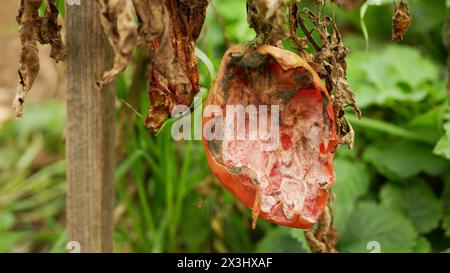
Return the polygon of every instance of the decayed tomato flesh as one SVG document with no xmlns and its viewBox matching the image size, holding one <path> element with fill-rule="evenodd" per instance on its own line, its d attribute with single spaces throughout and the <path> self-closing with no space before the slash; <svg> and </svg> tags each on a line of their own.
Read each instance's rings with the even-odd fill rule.
<svg viewBox="0 0 450 273">
<path fill-rule="evenodd" d="M 314 71 L 297 55 L 278 48 L 267 46 L 254 50 L 239 45 L 229 50 L 224 58 L 219 75 L 208 97 L 207 105 L 216 104 L 224 108 L 228 105 L 280 105 L 279 131 L 275 137 L 280 141 L 273 149 L 267 149 L 267 145 L 271 140 L 264 139 L 248 140 L 248 129 L 245 140 L 225 139 L 212 145 L 211 141 L 204 140 L 206 155 L 212 171 L 223 185 L 248 207 L 252 209 L 254 216 L 258 216 L 282 225 L 299 228 L 308 228 L 318 220 L 326 205 L 328 193 L 334 179 L 332 164 L 334 148 L 336 144 L 333 110 L 328 103 L 329 97 Z M 204 117 L 204 125 L 213 118 Z"/>
</svg>

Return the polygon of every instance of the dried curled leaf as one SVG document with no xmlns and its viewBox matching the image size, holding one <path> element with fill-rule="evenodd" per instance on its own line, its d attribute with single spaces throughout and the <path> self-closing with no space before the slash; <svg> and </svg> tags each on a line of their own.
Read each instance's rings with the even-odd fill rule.
<svg viewBox="0 0 450 273">
<path fill-rule="evenodd" d="M 195 95 L 199 90 L 199 77 L 197 69 L 197 60 L 194 54 L 194 43 L 200 34 L 205 17 L 208 0 L 101 0 L 102 23 L 109 40 L 115 51 L 115 59 L 113 68 L 109 71 L 104 73 L 102 80 L 98 82 L 99 86 L 112 82 L 127 66 L 132 53 L 137 44 L 150 46 L 149 86 L 150 108 L 146 122 L 146 126 L 154 131 L 158 130 L 162 125 L 174 106 L 178 104 L 190 105 Z"/>
<path fill-rule="evenodd" d="M 174 106 L 178 104 L 190 105 L 195 95 L 199 90 L 199 77 L 197 67 L 197 59 L 194 53 L 194 42 L 198 37 L 204 22 L 205 14 L 208 3 L 208 0 L 156 0 L 146 9 L 152 10 L 148 13 L 150 25 L 141 29 L 141 31 L 147 34 L 147 39 L 151 38 L 150 55 L 150 71 L 149 94 L 151 102 L 148 116 L 146 120 L 146 126 L 150 129 L 154 131 L 158 130 L 162 125 Z M 138 8 L 139 19 L 143 21 L 142 12 L 142 8 Z"/>
<path fill-rule="evenodd" d="M 307 9 L 299 10 L 298 6 L 299 0 L 290 5 L 291 37 L 296 44 L 300 53 L 309 63 L 321 78 L 325 79 L 328 91 L 332 96 L 333 109 L 336 117 L 336 125 L 339 143 L 348 145 L 352 148 L 354 137 L 354 133 L 352 127 L 345 118 L 344 107 L 351 106 L 356 115 L 360 117 L 361 113 L 356 104 L 354 95 L 348 83 L 346 72 L 346 64 L 345 59 L 349 53 L 349 49 L 343 44 L 341 35 L 336 25 L 331 18 L 322 14 L 320 8 L 317 15 Z M 296 31 L 299 26 L 305 35 L 305 38 L 297 38 Z M 320 40 L 320 44 L 315 41 L 312 35 L 312 31 L 316 31 L 319 35 Z M 306 52 L 308 45 L 312 45 L 316 52 L 314 55 Z M 306 26 L 305 18 L 309 20 L 314 27 L 313 30 L 308 30 Z M 325 5 L 319 1 L 318 5 Z M 329 34 L 329 29 L 333 30 Z"/>
<path fill-rule="evenodd" d="M 17 92 L 13 102 L 13 106 L 16 112 L 17 117 L 23 117 L 23 104 L 26 96 L 33 84 L 38 74 L 40 67 L 38 54 L 39 52 L 38 45 L 39 33 L 42 20 L 39 16 L 38 10 L 41 4 L 41 0 L 22 0 L 17 18 L 17 20 L 20 26 L 20 37 L 22 46 L 18 72 L 20 80 L 19 84 L 17 88 Z"/>
<path fill-rule="evenodd" d="M 145 43 L 149 44 L 161 34 L 164 30 L 164 26 L 167 25 L 168 17 L 164 16 L 164 12 L 167 12 L 164 6 L 160 0 L 156 1 L 150 0 L 133 0 L 134 5 L 137 15 L 139 22 L 139 26 L 138 30 L 139 36 L 139 44 Z"/>
<path fill-rule="evenodd" d="M 337 242 L 338 236 L 337 230 L 333 226 L 333 217 L 330 208 L 326 207 L 321 217 L 320 217 L 316 231 L 312 229 L 306 230 L 304 232 L 307 243 L 313 253 L 336 253 L 337 251 L 335 247 Z"/>
<path fill-rule="evenodd" d="M 351 149 L 354 141 L 354 133 L 351 125 L 345 118 L 344 107 L 351 106 L 355 114 L 360 118 L 361 114 L 360 110 L 356 104 L 355 97 L 348 82 L 346 72 L 346 64 L 345 59 L 349 52 L 349 49 L 343 44 L 341 36 L 336 24 L 333 24 L 333 33 L 331 36 L 330 48 L 334 48 L 334 58 L 332 58 L 331 79 L 334 87 L 333 100 L 333 106 L 336 117 L 338 136 L 340 143 L 349 145 Z"/>
<path fill-rule="evenodd" d="M 20 37 L 22 46 L 18 72 L 19 76 L 19 83 L 13 105 L 17 117 L 23 117 L 23 106 L 26 96 L 30 90 L 39 72 L 40 67 L 38 54 L 39 52 L 38 43 L 51 45 L 51 52 L 50 56 L 57 62 L 63 60 L 66 55 L 66 50 L 61 37 L 61 25 L 58 24 L 58 19 L 59 13 L 56 6 L 56 0 L 46 0 L 47 8 L 44 18 L 39 16 L 39 9 L 43 0 L 22 0 L 20 4 L 17 21 L 20 26 Z"/>
<path fill-rule="evenodd" d="M 277 44 L 279 41 L 288 36 L 285 22 L 286 8 L 285 0 L 247 0 L 247 10 L 249 26 L 254 29 L 257 34 L 256 42 L 260 44 Z"/>
<path fill-rule="evenodd" d="M 397 4 L 394 0 L 394 7 L 393 26 L 392 41 L 397 42 L 402 41 L 403 37 L 410 27 L 412 23 L 412 17 L 409 10 L 408 5 L 407 3 L 402 0 L 401 0 L 399 4 Z"/>
<path fill-rule="evenodd" d="M 53 58 L 57 62 L 63 60 L 66 56 L 66 50 L 62 40 L 61 33 L 62 26 L 58 22 L 59 12 L 56 5 L 56 0 L 47 0 L 47 9 L 44 17 L 42 21 L 41 31 L 40 32 L 41 44 L 51 44 L 51 50 L 50 57 Z"/>
<path fill-rule="evenodd" d="M 114 64 L 112 69 L 104 73 L 102 79 L 97 83 L 99 88 L 114 81 L 118 75 L 125 70 L 131 57 L 137 42 L 138 28 L 136 21 L 136 13 L 132 2 L 128 0 L 101 0 L 101 21 L 109 41 L 115 52 Z"/>
</svg>

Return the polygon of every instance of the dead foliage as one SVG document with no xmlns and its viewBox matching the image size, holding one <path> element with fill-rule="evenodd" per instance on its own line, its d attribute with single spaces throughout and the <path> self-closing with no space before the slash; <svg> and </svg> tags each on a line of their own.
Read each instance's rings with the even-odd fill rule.
<svg viewBox="0 0 450 273">
<path fill-rule="evenodd" d="M 104 73 L 97 83 L 99 88 L 114 81 L 127 67 L 137 44 L 147 46 L 150 53 L 149 76 L 149 87 L 150 107 L 148 116 L 146 120 L 146 126 L 154 131 L 158 130 L 169 116 L 173 107 L 178 104 L 190 105 L 195 95 L 199 90 L 199 77 L 197 69 L 197 59 L 194 53 L 195 47 L 194 43 L 200 34 L 204 22 L 208 0 L 100 0 L 101 21 L 103 28 L 115 54 L 113 67 Z M 18 116 L 22 116 L 22 106 L 26 95 L 31 88 L 39 71 L 38 42 L 42 44 L 48 44 L 52 46 L 51 57 L 58 61 L 62 60 L 66 54 L 60 33 L 61 27 L 58 23 L 58 11 L 55 4 L 55 0 L 46 0 L 47 10 L 44 16 L 40 17 L 38 12 L 43 0 L 22 0 L 17 19 L 21 27 L 22 54 L 20 60 L 19 70 L 20 82 L 14 104 Z"/>
<path fill-rule="evenodd" d="M 131 57 L 137 42 L 138 27 L 136 21 L 136 16 L 134 7 L 132 2 L 128 0 L 100 0 L 101 10 L 101 20 L 103 28 L 107 35 L 109 41 L 115 53 L 113 68 L 109 71 L 105 72 L 102 79 L 98 83 L 99 88 L 114 81 L 117 76 L 125 70 Z"/>
<path fill-rule="evenodd" d="M 339 142 L 353 147 L 354 133 L 350 124 L 345 117 L 344 107 L 351 106 L 355 114 L 360 117 L 361 113 L 356 104 L 354 95 L 348 83 L 346 71 L 347 67 L 345 59 L 349 53 L 349 49 L 343 44 L 341 35 L 333 17 L 326 15 L 324 10 L 325 1 L 317 1 L 317 10 L 314 12 L 306 8 L 300 9 L 299 5 L 301 1 L 297 0 L 290 4 L 290 36 L 301 56 L 309 62 L 309 63 L 326 83 L 327 90 L 331 95 L 331 100 L 336 117 L 336 124 Z M 306 51 L 311 45 L 315 51 L 314 55 Z M 313 32 L 317 32 L 320 41 L 316 41 L 313 37 Z M 304 36 L 299 38 L 296 33 L 299 28 Z M 307 20 L 314 26 L 311 30 L 307 28 Z"/>
<path fill-rule="evenodd" d="M 333 218 L 329 207 L 327 207 L 319 220 L 318 225 L 316 230 L 313 228 L 309 229 L 304 232 L 306 240 L 311 252 L 316 253 L 336 253 L 337 251 L 335 247 L 337 242 L 338 237 L 338 233 L 332 222 Z"/>
<path fill-rule="evenodd" d="M 169 116 L 173 107 L 178 104 L 190 105 L 195 95 L 199 90 L 199 77 L 197 69 L 197 59 L 194 53 L 195 46 L 194 42 L 198 37 L 202 28 L 208 3 L 208 0 L 136 0 L 132 1 L 124 0 L 102 0 L 102 23 L 109 40 L 115 51 L 115 61 L 113 69 L 104 73 L 103 80 L 99 82 L 99 86 L 112 82 L 126 67 L 137 44 L 147 46 L 150 53 L 148 93 L 150 100 L 150 109 L 145 123 L 147 127 L 153 131 L 157 131 Z"/>
<path fill-rule="evenodd" d="M 147 34 L 145 40 L 149 39 L 150 45 L 149 93 L 150 99 L 150 107 L 145 126 L 154 131 L 158 130 L 170 114 L 173 107 L 178 104 L 190 105 L 195 95 L 199 90 L 199 76 L 197 68 L 197 59 L 194 53 L 195 45 L 194 43 L 198 37 L 203 26 L 208 0 L 160 0 L 153 2 L 149 8 L 153 10 L 150 14 L 150 22 L 159 22 L 155 25 L 152 24 L 148 25 L 149 29 L 143 28 L 140 31 Z"/>
<path fill-rule="evenodd" d="M 394 0 L 393 6 L 394 4 L 394 13 L 392 21 L 392 26 L 393 30 L 392 35 L 392 40 L 393 42 L 397 42 L 402 41 L 404 36 L 410 27 L 412 23 L 412 17 L 409 10 L 408 4 L 402 0 L 398 3 L 397 4 Z"/>
<path fill-rule="evenodd" d="M 46 5 L 47 7 L 45 15 L 42 20 L 41 32 L 41 44 L 51 44 L 51 50 L 50 57 L 54 59 L 57 62 L 62 61 L 66 56 L 66 50 L 62 40 L 61 33 L 62 26 L 58 22 L 59 12 L 56 5 L 56 0 L 46 0 Z"/>
<path fill-rule="evenodd" d="M 348 105 L 352 108 L 357 117 L 361 118 L 361 113 L 356 103 L 355 98 L 347 79 L 347 69 L 346 58 L 350 51 L 343 43 L 341 35 L 337 26 L 334 20 L 334 13 L 330 16 L 326 14 L 325 6 L 326 2 L 325 0 L 314 1 L 316 5 L 316 9 L 314 12 L 306 8 L 300 9 L 300 0 L 296 0 L 291 3 L 289 7 L 290 37 L 299 53 L 311 66 L 325 82 L 328 93 L 331 94 L 331 102 L 334 110 L 337 136 L 339 143 L 346 144 L 351 148 L 354 141 L 354 133 L 350 123 L 346 119 L 344 110 Z M 308 244 L 312 252 L 336 252 L 335 246 L 338 236 L 337 230 L 333 226 L 333 216 L 328 207 L 319 220 L 319 224 L 316 230 L 311 229 L 305 231 L 305 236 Z M 347 1 L 331 0 L 332 3 L 340 5 L 344 8 L 351 9 L 357 5 L 365 1 Z M 313 35 L 314 31 L 318 36 L 318 41 L 315 40 Z M 308 48 L 312 47 L 314 53 L 309 53 Z M 299 30 L 304 35 L 297 36 Z M 311 30 L 306 26 L 312 25 Z"/>
<path fill-rule="evenodd" d="M 20 4 L 19 13 L 17 17 L 17 21 L 20 26 L 21 52 L 18 71 L 19 77 L 19 83 L 13 105 L 17 117 L 23 117 L 23 106 L 26 96 L 32 87 L 40 69 L 38 53 L 39 53 L 38 43 L 51 45 L 51 52 L 50 56 L 57 62 L 63 60 L 66 55 L 66 51 L 61 36 L 61 25 L 58 24 L 59 13 L 56 7 L 56 0 L 46 0 L 47 9 L 43 17 L 39 16 L 39 9 L 42 4 L 42 0 L 22 0 Z"/>
<path fill-rule="evenodd" d="M 285 24 L 286 16 L 286 0 L 247 0 L 247 10 L 249 26 L 254 29 L 257 34 L 256 41 L 256 45 L 267 44 L 275 45 L 284 38 L 288 37 L 288 31 Z"/>
</svg>

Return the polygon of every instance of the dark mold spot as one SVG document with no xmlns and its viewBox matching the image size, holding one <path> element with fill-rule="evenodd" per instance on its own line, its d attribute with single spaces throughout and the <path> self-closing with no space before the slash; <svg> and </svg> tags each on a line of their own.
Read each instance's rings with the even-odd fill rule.
<svg viewBox="0 0 450 273">
<path fill-rule="evenodd" d="M 211 140 L 207 142 L 209 148 L 216 160 L 222 163 L 223 160 L 222 157 L 221 149 L 222 141 L 218 140 Z"/>
<path fill-rule="evenodd" d="M 299 85 L 299 89 L 310 89 L 314 88 L 313 80 L 313 76 L 308 71 L 300 70 L 299 72 L 294 75 L 294 79 Z"/>
<path fill-rule="evenodd" d="M 290 101 L 295 94 L 297 93 L 298 89 L 289 89 L 285 90 L 280 90 L 276 91 L 276 92 L 278 96 L 286 101 Z"/>
<path fill-rule="evenodd" d="M 266 61 L 267 57 L 263 55 L 262 55 L 255 51 L 251 51 L 250 53 L 246 54 L 242 57 L 232 58 L 231 62 L 230 60 L 230 65 L 241 66 L 239 67 L 247 68 L 256 69 L 263 65 Z"/>
</svg>

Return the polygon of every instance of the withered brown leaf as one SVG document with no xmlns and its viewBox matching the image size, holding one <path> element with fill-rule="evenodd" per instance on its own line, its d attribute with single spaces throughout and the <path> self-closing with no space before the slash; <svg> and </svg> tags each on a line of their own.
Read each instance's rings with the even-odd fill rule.
<svg viewBox="0 0 450 273">
<path fill-rule="evenodd" d="M 151 130 L 156 131 L 161 127 L 175 105 L 179 104 L 190 105 L 195 95 L 199 90 L 199 76 L 197 68 L 197 59 L 194 53 L 195 46 L 194 43 L 198 37 L 204 22 L 205 14 L 208 3 L 208 0 L 155 0 L 147 8 L 152 11 L 148 13 L 150 22 L 149 29 L 143 30 L 151 40 L 150 53 L 149 89 L 150 107 L 146 122 L 146 126 Z M 142 9 L 140 8 L 138 12 L 142 21 Z"/>
<path fill-rule="evenodd" d="M 353 147 L 354 137 L 354 133 L 351 124 L 346 120 L 345 115 L 344 108 L 350 105 L 359 119 L 362 115 L 356 103 L 355 97 L 347 79 L 346 68 L 347 65 L 345 59 L 349 53 L 348 48 L 343 44 L 341 35 L 336 24 L 333 22 L 333 33 L 331 36 L 330 48 L 334 48 L 334 57 L 332 58 L 331 75 L 331 79 L 334 89 L 332 97 L 333 97 L 333 106 L 336 117 L 336 121 L 338 137 L 341 144 L 346 144 L 351 148 Z"/>
<path fill-rule="evenodd" d="M 168 25 L 168 17 L 164 15 L 164 12 L 167 12 L 164 6 L 160 0 L 155 1 L 151 0 L 133 0 L 133 1 L 139 22 L 139 26 L 138 30 L 139 34 L 139 43 L 141 44 L 145 43 L 149 44 L 161 34 L 164 30 L 164 26 Z"/>
<path fill-rule="evenodd" d="M 362 114 L 356 104 L 355 97 L 348 82 L 346 73 L 347 67 L 345 59 L 349 53 L 349 49 L 343 44 L 341 35 L 337 26 L 331 18 L 323 14 L 320 8 L 317 15 L 305 8 L 300 12 L 298 8 L 298 0 L 290 5 L 291 19 L 291 35 L 301 54 L 305 58 L 318 74 L 321 78 L 325 79 L 328 91 L 332 96 L 332 103 L 336 118 L 336 126 L 338 138 L 341 144 L 346 144 L 352 147 L 354 138 L 354 133 L 352 127 L 346 119 L 344 108 L 350 106 L 359 118 Z M 296 29 L 299 27 L 305 35 L 305 39 L 301 40 L 296 36 Z M 315 55 L 305 52 L 308 44 L 312 45 L 316 51 Z M 313 30 L 308 30 L 306 26 L 305 18 L 309 19 L 313 26 Z M 320 39 L 320 43 L 314 40 L 313 36 L 311 35 L 312 31 L 316 31 Z M 324 5 L 321 1 L 318 5 Z"/>
<path fill-rule="evenodd" d="M 46 0 L 47 5 L 47 9 L 43 19 L 40 34 L 41 41 L 39 42 L 42 44 L 51 44 L 51 51 L 50 56 L 57 62 L 63 60 L 66 56 L 66 50 L 65 46 L 62 41 L 61 32 L 62 26 L 58 22 L 59 12 L 56 5 L 56 0 Z"/>
<path fill-rule="evenodd" d="M 137 42 L 138 28 L 136 20 L 136 13 L 132 2 L 128 0 L 101 0 L 101 21 L 105 32 L 112 47 L 113 47 L 115 55 L 114 62 L 112 69 L 104 73 L 102 79 L 97 83 L 99 88 L 114 81 L 120 73 L 122 73 L 126 68 L 131 57 Z"/>
<path fill-rule="evenodd" d="M 263 44 L 261 43 L 274 44 L 280 43 L 279 41 L 288 36 L 285 20 L 286 12 L 286 0 L 247 0 L 247 18 L 249 26 L 254 29 L 257 34 L 256 43 Z"/>
<path fill-rule="evenodd" d="M 32 86 L 39 72 L 40 67 L 38 54 L 39 52 L 38 45 L 39 33 L 42 21 L 43 20 L 39 16 L 38 10 L 41 5 L 41 0 L 22 0 L 20 5 L 19 14 L 17 20 L 20 26 L 20 35 L 21 45 L 22 45 L 18 71 L 19 75 L 19 83 L 13 104 L 17 117 L 23 117 L 23 106 L 25 98 Z"/>
<path fill-rule="evenodd" d="M 397 4 L 394 0 L 394 13 L 392 21 L 393 32 L 392 33 L 392 41 L 397 42 L 402 41 L 404 36 L 410 27 L 412 23 L 412 17 L 409 10 L 408 5 L 407 3 L 402 0 Z"/>
<path fill-rule="evenodd" d="M 21 53 L 18 72 L 19 76 L 19 82 L 13 104 L 17 117 L 23 117 L 23 106 L 26 96 L 32 87 L 35 80 L 39 72 L 40 67 L 38 54 L 39 52 L 38 43 L 51 45 L 51 51 L 50 56 L 57 62 L 63 60 L 66 55 L 66 50 L 61 37 L 61 26 L 58 22 L 59 13 L 56 4 L 56 0 L 46 0 L 46 4 L 47 8 L 44 17 L 39 17 L 39 9 L 43 0 L 22 0 L 18 12 L 17 21 L 20 27 Z"/>
</svg>

